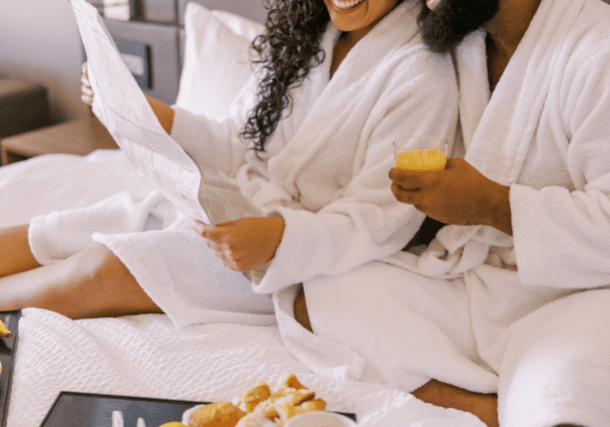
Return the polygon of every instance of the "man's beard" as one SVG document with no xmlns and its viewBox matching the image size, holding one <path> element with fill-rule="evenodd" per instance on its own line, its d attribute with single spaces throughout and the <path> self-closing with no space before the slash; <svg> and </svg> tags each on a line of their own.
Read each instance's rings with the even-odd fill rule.
<svg viewBox="0 0 610 427">
<path fill-rule="evenodd" d="M 454 48 L 469 34 L 479 29 L 495 15 L 499 9 L 499 0 L 442 0 L 434 10 L 430 10 L 426 5 L 425 0 L 421 0 L 423 7 L 417 19 L 418 25 L 423 41 L 432 52 L 439 53 L 445 53 L 450 51 Z"/>
</svg>

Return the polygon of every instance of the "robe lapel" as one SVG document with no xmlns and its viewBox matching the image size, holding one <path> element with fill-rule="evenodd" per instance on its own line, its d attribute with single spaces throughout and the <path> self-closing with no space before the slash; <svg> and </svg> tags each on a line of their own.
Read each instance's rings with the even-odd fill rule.
<svg viewBox="0 0 610 427">
<path fill-rule="evenodd" d="M 528 150 L 535 139 L 536 132 L 554 74 L 554 70 L 563 65 L 565 52 L 555 50 L 556 40 L 564 38 L 583 5 L 583 0 L 543 0 L 527 31 L 507 67 L 478 123 L 474 124 L 483 94 L 479 95 L 471 105 L 467 105 L 467 97 L 460 106 L 465 138 L 472 136 L 472 141 L 464 141 L 467 148 L 466 160 L 491 179 L 507 186 L 516 182 L 523 167 Z M 481 69 L 472 69 L 464 66 L 468 61 L 458 61 L 460 81 L 465 83 L 460 90 L 489 92 L 488 84 L 481 88 L 480 79 L 477 86 L 470 88 L 466 86 L 469 82 L 476 83 L 475 76 L 482 79 L 483 73 Z M 483 67 L 486 80 L 487 72 L 484 44 L 481 34 L 469 41 L 462 51 L 470 53 L 478 50 L 480 57 L 476 64 Z M 466 94 L 463 96 L 474 98 L 475 96 Z"/>
<path fill-rule="evenodd" d="M 293 197 L 297 198 L 299 193 L 295 183 L 296 177 L 312 160 L 340 129 L 346 126 L 361 127 L 365 124 L 353 119 L 359 115 L 351 113 L 359 106 L 358 100 L 365 92 L 375 74 L 376 69 L 383 66 L 384 57 L 398 44 L 403 45 L 405 40 L 411 39 L 416 33 L 415 25 L 411 29 L 403 23 L 408 22 L 404 15 L 414 12 L 417 2 L 405 1 L 383 20 L 351 50 L 335 73 L 333 77 L 314 100 L 308 95 L 304 95 L 309 98 L 311 107 L 305 119 L 290 139 L 287 146 L 269 165 L 270 172 L 274 178 L 290 191 Z M 329 73 L 333 50 L 340 32 L 330 23 L 331 28 L 325 33 L 322 44 L 326 54 L 324 64 L 313 71 Z M 300 87 L 295 90 L 294 100 L 305 94 L 295 92 L 308 89 Z M 397 25 L 405 25 L 405 30 L 401 33 L 394 31 Z"/>
</svg>

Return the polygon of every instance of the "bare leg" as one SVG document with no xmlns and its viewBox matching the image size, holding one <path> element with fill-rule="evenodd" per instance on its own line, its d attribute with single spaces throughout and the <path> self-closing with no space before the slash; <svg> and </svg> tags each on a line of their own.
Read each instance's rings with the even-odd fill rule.
<svg viewBox="0 0 610 427">
<path fill-rule="evenodd" d="M 296 299 L 294 305 L 294 312 L 295 318 L 300 324 L 311 332 L 313 332 L 312 329 L 309 318 L 306 305 L 305 293 L 301 290 Z"/>
<path fill-rule="evenodd" d="M 18 273 L 36 268 L 40 266 L 34 257 L 30 249 L 28 238 L 28 225 L 24 225 L 0 229 L 0 277 Z"/>
<path fill-rule="evenodd" d="M 418 399 L 436 406 L 447 408 L 452 408 L 471 413 L 476 416 L 489 427 L 498 427 L 497 396 L 492 394 L 483 394 L 468 391 L 433 379 L 412 393 Z"/>
<path fill-rule="evenodd" d="M 162 311 L 144 291 L 122 262 L 110 251 L 105 246 L 99 245 L 83 251 L 63 261 L 0 278 L 0 310 L 10 310 L 28 307 L 37 307 L 54 311 L 74 319 L 144 313 L 162 313 Z"/>
</svg>

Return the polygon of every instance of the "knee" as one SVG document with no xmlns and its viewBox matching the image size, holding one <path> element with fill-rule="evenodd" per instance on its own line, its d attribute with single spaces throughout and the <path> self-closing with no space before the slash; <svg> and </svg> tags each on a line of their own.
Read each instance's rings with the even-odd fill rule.
<svg viewBox="0 0 610 427">
<path fill-rule="evenodd" d="M 61 273 L 64 278 L 60 280 L 67 285 L 77 285 L 84 286 L 89 289 L 102 287 L 108 283 L 124 283 L 133 279 L 129 271 L 116 255 L 114 255 L 106 246 L 98 245 L 82 251 L 65 260 Z"/>
<path fill-rule="evenodd" d="M 23 225 L 0 229 L 0 277 L 8 276 L 30 270 L 41 266 L 34 256 L 30 247 L 28 235 L 29 231 L 29 225 Z"/>
<path fill-rule="evenodd" d="M 85 250 L 66 260 L 70 264 L 68 269 L 70 276 L 68 283 L 65 289 L 69 294 L 64 293 L 65 303 L 79 301 L 78 309 L 71 311 L 69 317 L 75 318 L 109 316 L 144 313 L 162 313 L 162 311 L 144 291 L 122 261 L 105 246 L 100 245 Z"/>
</svg>

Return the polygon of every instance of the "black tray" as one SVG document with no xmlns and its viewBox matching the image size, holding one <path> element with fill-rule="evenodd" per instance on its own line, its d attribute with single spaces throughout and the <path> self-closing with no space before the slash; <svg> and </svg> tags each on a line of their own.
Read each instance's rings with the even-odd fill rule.
<svg viewBox="0 0 610 427">
<path fill-rule="evenodd" d="M 9 404 L 10 393 L 12 382 L 14 363 L 14 355 L 16 354 L 19 331 L 18 330 L 18 322 L 22 312 L 18 310 L 16 311 L 0 311 L 0 318 L 7 328 L 12 332 L 12 336 L 7 338 L 0 338 L 0 362 L 2 365 L 2 370 L 0 373 L 0 426 L 5 427 L 7 419 Z"/>
<path fill-rule="evenodd" d="M 139 418 L 143 418 L 147 427 L 158 427 L 162 424 L 173 421 L 181 421 L 184 412 L 195 405 L 204 404 L 210 402 L 201 402 L 126 396 L 82 393 L 62 391 L 58 396 L 50 409 L 40 427 L 112 427 L 112 411 L 123 411 L 124 427 L 135 427 Z M 355 421 L 355 414 L 342 413 Z"/>
<path fill-rule="evenodd" d="M 83 393 L 62 391 L 56 399 L 40 427 L 112 427 L 112 411 L 122 411 L 125 427 L 135 427 L 139 418 L 143 418 L 147 427 L 157 427 L 164 423 L 174 421 L 181 421 L 183 412 L 196 405 L 208 402 L 199 402 L 112 395 Z"/>
</svg>

